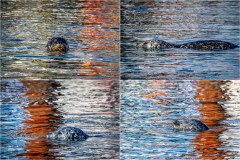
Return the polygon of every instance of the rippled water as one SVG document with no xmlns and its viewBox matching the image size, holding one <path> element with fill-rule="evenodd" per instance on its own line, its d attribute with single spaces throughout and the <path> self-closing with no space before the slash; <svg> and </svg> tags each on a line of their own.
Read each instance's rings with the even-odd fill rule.
<svg viewBox="0 0 240 160">
<path fill-rule="evenodd" d="M 140 0 L 131 1 L 121 0 L 121 79 L 189 79 L 193 80 L 202 79 L 239 79 L 239 48 L 222 51 L 197 51 L 185 49 L 170 49 L 163 51 L 146 51 L 135 48 L 136 41 L 143 41 L 151 39 L 160 39 L 175 44 L 179 44 L 199 40 L 221 40 L 230 42 L 239 45 L 239 23 L 239 13 L 240 2 L 236 0 L 227 1 L 223 0 L 221 1 L 211 0 L 207 1 L 203 0 L 196 0 L 188 1 L 182 0 L 178 1 L 174 0 L 150 0 L 146 1 Z"/>
<path fill-rule="evenodd" d="M 120 128 L 121 132 L 120 139 L 121 144 L 120 159 L 229 159 L 240 158 L 239 146 L 240 138 L 239 132 L 240 128 L 239 110 L 240 104 L 239 98 L 240 86 L 240 81 L 211 81 L 207 80 L 185 81 L 175 81 L 163 80 L 155 81 L 151 80 L 147 81 L 127 80 L 121 82 L 121 109 Z M 181 117 L 182 118 L 198 118 L 210 127 L 210 130 L 199 132 L 174 132 L 172 128 L 172 121 Z"/>
<path fill-rule="evenodd" d="M 18 81 L 16 80 L 1 81 L 1 138 L 1 159 L 79 159 L 79 157 L 86 159 L 119 159 L 119 97 L 118 93 L 119 89 L 117 81 L 79 80 L 58 80 L 54 81 L 40 80 L 33 81 L 29 80 Z M 47 140 L 44 136 L 48 133 L 53 131 L 60 126 L 74 126 L 80 128 L 90 136 L 86 141 L 74 142 L 58 142 Z"/>
<path fill-rule="evenodd" d="M 119 2 L 114 0 L 107 0 L 93 1 L 89 0 L 55 1 L 22 1 L 12 0 L 1 3 L 1 65 L 2 69 L 1 76 L 4 78 L 42 78 L 46 79 L 51 78 L 86 78 L 90 79 L 111 78 L 119 78 Z M 70 50 L 67 54 L 61 55 L 52 55 L 46 51 L 45 47 L 49 38 L 56 37 L 65 37 L 68 41 L 70 46 Z"/>
</svg>

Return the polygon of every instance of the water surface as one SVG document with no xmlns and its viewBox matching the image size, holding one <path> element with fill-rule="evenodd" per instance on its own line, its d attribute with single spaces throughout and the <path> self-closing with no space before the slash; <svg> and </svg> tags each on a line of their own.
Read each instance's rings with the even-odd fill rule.
<svg viewBox="0 0 240 160">
<path fill-rule="evenodd" d="M 121 82 L 121 89 L 120 128 L 121 132 L 120 137 L 120 159 L 220 159 L 240 159 L 239 147 L 240 141 L 239 137 L 240 123 L 239 111 L 240 103 L 239 99 L 240 85 L 240 81 L 213 81 L 209 80 L 187 81 L 174 81 L 164 80 L 152 81 L 127 80 Z M 175 132 L 172 128 L 172 122 L 180 118 L 195 118 L 199 119 L 209 126 L 210 130 L 199 132 Z"/>
<path fill-rule="evenodd" d="M 236 0 L 228 1 L 220 1 L 212 0 L 208 1 L 202 0 L 194 0 L 190 1 L 180 0 L 168 0 L 164 1 L 160 0 L 150 0 L 146 1 L 140 0 L 131 1 L 123 0 L 121 2 L 121 78 L 124 79 L 174 79 L 187 79 L 191 80 L 200 79 L 239 79 L 239 48 L 222 51 L 199 51 L 184 49 L 169 49 L 162 51 L 147 51 L 135 48 L 136 41 L 144 41 L 152 39 L 156 39 L 163 40 L 170 43 L 177 44 L 200 40 L 220 40 L 230 42 L 239 45 L 240 34 L 239 29 L 239 13 L 240 2 Z"/>
<path fill-rule="evenodd" d="M 1 123 L 0 127 L 1 131 L 0 137 L 1 141 L 1 159 L 79 159 L 80 156 L 83 159 L 119 159 L 119 98 L 119 89 L 117 81 L 108 80 L 104 81 L 94 80 L 58 80 L 54 81 L 42 80 L 24 80 L 22 81 L 12 80 L 1 81 Z M 71 126 L 78 127 L 90 136 L 87 140 L 74 142 L 64 141 L 53 141 L 45 138 L 46 134 L 62 126 Z"/>
<path fill-rule="evenodd" d="M 119 2 L 114 0 L 107 1 L 107 0 L 94 1 L 88 0 L 58 1 L 22 1 L 13 0 L 2 3 L 1 8 L 1 65 L 2 71 L 1 76 L 4 78 L 22 78 L 33 79 L 37 78 L 41 79 L 64 78 L 84 78 L 91 79 L 114 78 L 118 78 L 119 74 Z M 48 41 L 51 37 L 63 37 L 67 39 L 71 48 L 68 53 L 63 55 L 54 55 L 47 52 L 45 47 Z"/>
</svg>

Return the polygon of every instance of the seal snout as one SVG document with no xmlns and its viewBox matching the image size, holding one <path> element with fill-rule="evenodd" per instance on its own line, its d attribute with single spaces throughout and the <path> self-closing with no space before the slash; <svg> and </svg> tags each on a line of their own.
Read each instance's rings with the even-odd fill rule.
<svg viewBox="0 0 240 160">
<path fill-rule="evenodd" d="M 137 48 L 142 48 L 148 50 L 157 50 L 166 49 L 173 48 L 174 46 L 174 45 L 161 40 L 148 40 L 150 41 L 141 42 L 137 42 L 136 45 Z"/>
</svg>

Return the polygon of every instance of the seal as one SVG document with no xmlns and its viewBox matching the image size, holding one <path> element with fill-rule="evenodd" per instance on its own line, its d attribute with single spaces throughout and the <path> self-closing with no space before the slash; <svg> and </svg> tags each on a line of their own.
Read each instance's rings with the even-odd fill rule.
<svg viewBox="0 0 240 160">
<path fill-rule="evenodd" d="M 50 39 L 49 40 L 46 46 L 48 51 L 51 52 L 65 53 L 69 50 L 69 46 L 67 40 L 63 38 L 59 37 L 54 37 Z"/>
<path fill-rule="evenodd" d="M 89 136 L 80 129 L 75 127 L 67 126 L 63 127 L 62 127 L 53 132 L 46 135 L 47 138 L 50 139 L 54 140 L 75 141 L 81 141 L 86 140 Z"/>
<path fill-rule="evenodd" d="M 182 48 L 198 50 L 202 50 L 213 51 L 222 50 L 233 49 L 239 47 L 239 46 L 232 43 L 218 40 L 203 40 L 197 41 L 181 44 L 173 44 L 160 40 L 148 40 L 150 41 L 141 42 L 137 42 L 136 47 L 138 48 L 142 48 L 146 50 L 160 50 L 172 48 Z"/>
<path fill-rule="evenodd" d="M 176 131 L 196 131 L 196 132 L 208 130 L 209 128 L 209 127 L 199 120 L 197 119 L 182 119 L 178 120 L 175 120 L 173 123 L 173 129 Z"/>
</svg>

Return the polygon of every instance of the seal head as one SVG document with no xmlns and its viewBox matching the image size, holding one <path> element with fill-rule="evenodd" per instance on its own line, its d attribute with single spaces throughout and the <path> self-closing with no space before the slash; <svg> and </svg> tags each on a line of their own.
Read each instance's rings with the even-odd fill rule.
<svg viewBox="0 0 240 160">
<path fill-rule="evenodd" d="M 148 40 L 150 41 L 141 42 L 137 42 L 136 47 L 141 48 L 148 50 L 161 50 L 171 48 L 175 47 L 174 46 L 174 45 L 161 40 Z"/>
<path fill-rule="evenodd" d="M 198 131 L 196 132 L 201 131 L 207 130 L 209 129 L 207 125 L 204 124 L 204 123 L 197 119 L 183 119 L 179 120 L 175 120 L 173 123 L 173 129 L 176 131 Z"/>
<path fill-rule="evenodd" d="M 46 135 L 47 138 L 49 139 L 58 140 L 62 140 L 77 141 L 81 141 L 86 140 L 89 136 L 80 129 L 75 127 L 65 126 L 66 127 L 62 127 L 53 132 Z"/>
<path fill-rule="evenodd" d="M 65 53 L 69 50 L 69 46 L 67 40 L 63 38 L 59 37 L 54 37 L 50 39 L 49 40 L 46 46 L 48 51 L 52 52 Z"/>
</svg>

